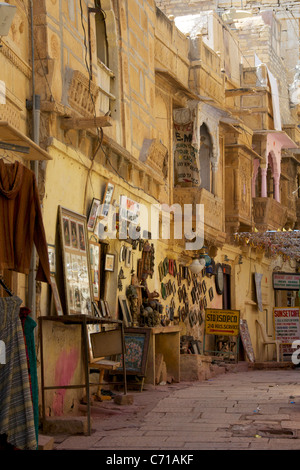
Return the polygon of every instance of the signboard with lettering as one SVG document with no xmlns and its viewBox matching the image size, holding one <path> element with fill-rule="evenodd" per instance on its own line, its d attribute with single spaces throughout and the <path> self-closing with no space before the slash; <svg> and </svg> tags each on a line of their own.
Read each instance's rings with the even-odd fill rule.
<svg viewBox="0 0 300 470">
<path fill-rule="evenodd" d="M 290 344 L 294 341 L 300 338 L 299 308 L 300 307 L 275 307 L 273 310 L 274 320 L 275 338 L 280 340 L 284 343 Z"/>
<path fill-rule="evenodd" d="M 273 275 L 273 287 L 274 289 L 283 290 L 297 291 L 299 290 L 300 282 L 300 273 L 288 273 L 274 272 Z"/>
<path fill-rule="evenodd" d="M 237 336 L 239 335 L 240 317 L 240 310 L 208 309 L 206 309 L 205 314 L 205 333 L 210 335 L 218 335 Z"/>
<path fill-rule="evenodd" d="M 192 143 L 193 137 L 193 121 L 186 124 L 174 124 L 175 129 L 174 133 L 175 137 L 174 156 L 175 184 L 191 183 L 197 187 L 200 183 L 199 165 L 197 164 L 198 153 L 197 149 L 193 147 Z"/>
</svg>

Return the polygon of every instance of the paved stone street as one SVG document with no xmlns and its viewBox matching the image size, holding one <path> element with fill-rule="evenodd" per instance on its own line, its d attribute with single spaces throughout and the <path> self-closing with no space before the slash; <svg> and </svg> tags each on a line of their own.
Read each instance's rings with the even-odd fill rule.
<svg viewBox="0 0 300 470">
<path fill-rule="evenodd" d="M 101 403 L 93 407 L 92 435 L 88 436 L 55 436 L 54 449 L 61 450 L 182 450 L 300 450 L 300 369 L 280 370 L 250 370 L 245 372 L 229 372 L 205 381 L 164 385 L 138 392 L 127 392 L 134 397 L 133 405 L 119 406 L 112 401 Z"/>
</svg>

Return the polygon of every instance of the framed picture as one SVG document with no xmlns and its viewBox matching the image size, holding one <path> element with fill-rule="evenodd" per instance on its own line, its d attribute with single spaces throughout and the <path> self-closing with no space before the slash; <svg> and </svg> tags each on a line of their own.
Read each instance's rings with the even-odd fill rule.
<svg viewBox="0 0 300 470">
<path fill-rule="evenodd" d="M 209 293 L 209 297 L 210 301 L 212 301 L 214 297 L 213 290 L 212 286 L 211 288 L 210 286 L 208 293 Z"/>
<path fill-rule="evenodd" d="M 100 244 L 98 244 L 92 241 L 89 241 L 90 255 L 91 278 L 93 297 L 94 300 L 100 300 L 100 257 L 101 249 Z"/>
<path fill-rule="evenodd" d="M 118 299 L 122 314 L 125 327 L 127 327 L 131 326 L 132 320 L 130 309 L 127 298 L 125 295 L 119 295 Z"/>
<path fill-rule="evenodd" d="M 130 267 L 132 262 L 132 250 L 131 248 L 127 248 L 126 257 L 125 265 L 126 267 Z"/>
<path fill-rule="evenodd" d="M 48 256 L 49 260 L 50 274 L 55 274 L 56 272 L 56 258 L 55 249 L 55 245 L 48 244 Z"/>
<path fill-rule="evenodd" d="M 92 301 L 92 304 L 95 312 L 95 316 L 99 318 L 102 318 L 102 315 L 96 302 L 94 301 Z"/>
<path fill-rule="evenodd" d="M 126 374 L 139 376 L 144 377 L 146 373 L 148 355 L 150 339 L 151 329 L 149 328 L 124 328 L 124 337 L 126 353 L 125 361 L 126 369 Z"/>
<path fill-rule="evenodd" d="M 109 318 L 111 318 L 111 314 L 108 302 L 106 301 L 104 301 L 106 313 L 106 316 Z"/>
<path fill-rule="evenodd" d="M 113 254 L 106 254 L 105 261 L 105 268 L 104 266 L 105 271 L 109 271 L 112 272 L 114 271 L 115 259 L 115 255 Z"/>
<path fill-rule="evenodd" d="M 106 185 L 103 197 L 101 206 L 98 213 L 98 217 L 101 218 L 107 217 L 112 200 L 113 195 L 115 187 L 115 186 L 112 182 L 108 182 Z"/>
<path fill-rule="evenodd" d="M 119 213 L 120 219 L 126 220 L 128 222 L 136 225 L 139 221 L 140 209 L 140 204 L 137 202 L 128 198 L 127 196 L 121 195 L 120 198 L 120 209 Z"/>
<path fill-rule="evenodd" d="M 100 302 L 100 309 L 102 317 L 106 317 L 107 316 L 106 312 L 106 308 L 104 300 L 101 299 Z"/>
<path fill-rule="evenodd" d="M 94 231 L 96 223 L 101 202 L 99 199 L 93 198 L 89 214 L 87 224 L 87 229 L 90 231 Z"/>
<path fill-rule="evenodd" d="M 61 206 L 58 207 L 58 218 L 61 242 L 63 271 L 64 275 L 65 301 L 65 313 L 70 315 L 79 314 L 93 315 L 92 308 L 93 292 L 91 280 L 90 259 L 89 247 L 87 233 L 87 225 L 86 216 L 77 213 Z"/>
<path fill-rule="evenodd" d="M 51 274 L 50 279 L 51 283 L 51 287 L 53 299 L 55 307 L 56 312 L 58 316 L 62 316 L 63 315 L 63 311 L 59 294 L 58 290 L 55 276 Z"/>
</svg>

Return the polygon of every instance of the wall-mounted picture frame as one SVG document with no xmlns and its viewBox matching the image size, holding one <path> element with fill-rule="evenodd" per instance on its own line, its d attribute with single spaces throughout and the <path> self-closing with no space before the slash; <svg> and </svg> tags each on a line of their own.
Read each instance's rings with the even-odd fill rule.
<svg viewBox="0 0 300 470">
<path fill-rule="evenodd" d="M 91 206 L 88 217 L 87 223 L 87 227 L 88 231 L 94 231 L 97 220 L 99 210 L 101 203 L 100 199 L 94 198 L 93 198 Z"/>
<path fill-rule="evenodd" d="M 214 297 L 213 289 L 214 288 L 210 287 L 208 293 L 209 293 L 209 297 L 210 301 L 212 301 Z"/>
<path fill-rule="evenodd" d="M 113 254 L 107 253 L 105 257 L 105 263 L 104 267 L 105 271 L 114 272 L 115 266 L 115 255 Z"/>
<path fill-rule="evenodd" d="M 52 274 L 50 275 L 51 287 L 52 296 L 54 303 L 55 308 L 57 316 L 62 316 L 64 315 L 63 311 L 59 294 L 58 290 L 55 276 Z"/>
<path fill-rule="evenodd" d="M 139 223 L 140 209 L 140 204 L 124 195 L 120 195 L 120 209 L 119 213 L 120 219 L 126 220 L 126 221 L 135 225 Z"/>
<path fill-rule="evenodd" d="M 93 299 L 97 301 L 100 300 L 100 278 L 101 256 L 101 249 L 100 244 L 97 243 L 90 240 L 89 239 L 90 258 L 91 280 L 92 285 Z"/>
<path fill-rule="evenodd" d="M 48 256 L 49 260 L 50 274 L 53 274 L 53 276 L 56 272 L 56 254 L 55 245 L 49 244 L 48 245 Z"/>
<path fill-rule="evenodd" d="M 132 262 L 132 250 L 131 248 L 127 248 L 126 256 L 125 265 L 126 267 L 130 267 Z"/>
<path fill-rule="evenodd" d="M 65 301 L 65 308 L 66 314 L 73 315 L 83 314 L 88 315 L 93 315 L 92 306 L 93 295 L 92 288 L 90 266 L 90 257 L 88 240 L 87 219 L 85 215 L 80 214 L 59 205 L 58 210 L 58 217 L 62 255 L 62 260 L 64 279 Z"/>
<path fill-rule="evenodd" d="M 132 317 L 128 301 L 127 297 L 124 295 L 119 295 L 118 298 L 119 304 L 122 314 L 123 320 L 125 327 L 130 327 L 132 323 Z"/>
<path fill-rule="evenodd" d="M 110 181 L 106 183 L 106 184 L 104 193 L 101 206 L 99 210 L 98 215 L 99 218 L 103 218 L 108 216 L 110 206 L 112 202 L 113 192 L 114 194 L 115 185 Z"/>
</svg>

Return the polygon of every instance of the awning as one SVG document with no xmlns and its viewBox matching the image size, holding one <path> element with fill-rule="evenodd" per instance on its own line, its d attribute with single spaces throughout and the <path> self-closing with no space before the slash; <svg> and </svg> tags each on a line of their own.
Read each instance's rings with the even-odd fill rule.
<svg viewBox="0 0 300 470">
<path fill-rule="evenodd" d="M 28 137 L 13 127 L 12 125 L 5 121 L 0 121 L 0 142 L 14 146 L 24 147 L 24 153 L 22 153 L 22 158 L 29 160 L 52 160 L 52 157 L 44 150 L 38 145 L 34 142 Z"/>
</svg>

